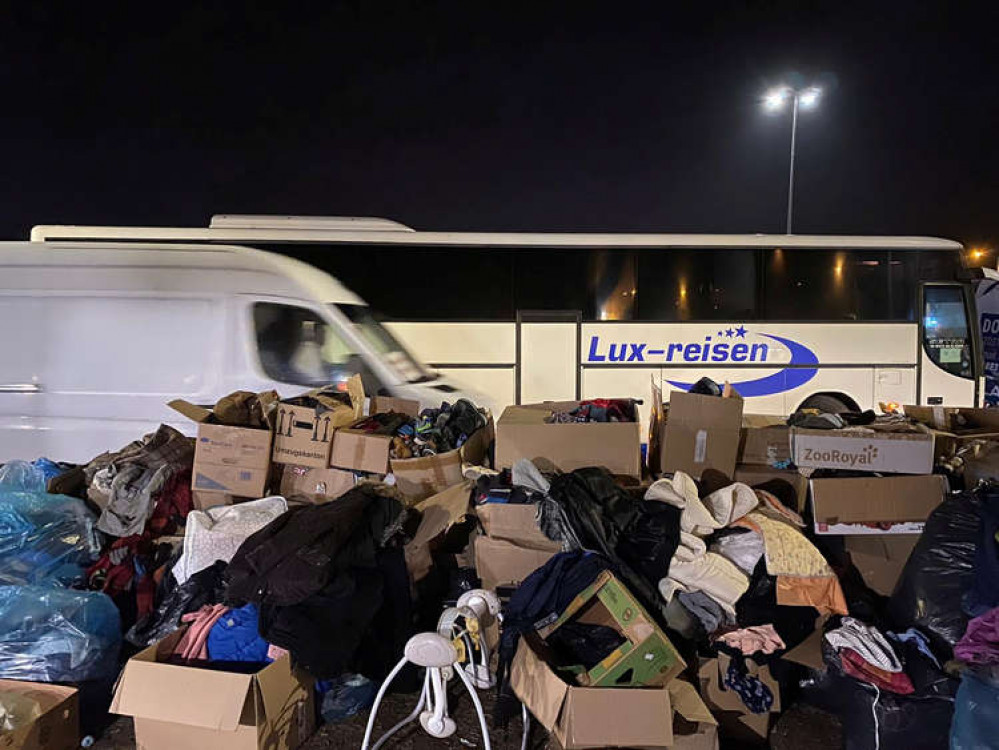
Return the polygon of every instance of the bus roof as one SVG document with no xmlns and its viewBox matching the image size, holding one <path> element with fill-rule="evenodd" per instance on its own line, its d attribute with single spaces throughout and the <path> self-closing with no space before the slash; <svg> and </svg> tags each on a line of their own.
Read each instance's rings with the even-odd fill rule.
<svg viewBox="0 0 999 750">
<path fill-rule="evenodd" d="M 70 239 L 81 241 L 105 241 L 300 244 L 364 244 L 527 248 L 550 247 L 575 248 L 613 247 L 650 248 L 772 248 L 942 250 L 961 251 L 962 245 L 956 241 L 932 237 L 908 236 L 650 233 L 446 232 L 417 230 L 387 219 L 363 217 L 320 217 L 219 215 L 213 218 L 209 227 L 201 228 L 80 226 L 72 225 L 37 225 L 31 231 L 31 241 Z"/>
</svg>

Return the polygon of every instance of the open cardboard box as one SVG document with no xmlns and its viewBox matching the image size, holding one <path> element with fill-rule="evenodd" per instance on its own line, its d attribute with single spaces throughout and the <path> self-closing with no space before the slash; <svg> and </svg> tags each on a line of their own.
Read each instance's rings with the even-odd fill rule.
<svg viewBox="0 0 999 750">
<path fill-rule="evenodd" d="M 220 424 L 211 410 L 183 400 L 173 400 L 167 405 L 198 424 L 192 479 L 192 490 L 217 493 L 224 495 L 259 498 L 266 494 L 270 472 L 274 423 L 267 428 L 240 427 Z M 272 394 L 260 394 L 261 398 Z M 265 407 L 265 416 L 270 417 Z"/>
<path fill-rule="evenodd" d="M 982 408 L 952 408 L 940 406 L 907 406 L 902 407 L 906 416 L 929 428 L 934 436 L 934 451 L 936 459 L 946 458 L 968 443 L 975 440 L 992 440 L 999 441 L 999 410 Z"/>
<path fill-rule="evenodd" d="M 110 712 L 134 717 L 137 745 L 145 750 L 175 750 L 179 748 L 210 748 L 217 750 L 293 750 L 306 741 L 315 729 L 312 679 L 292 669 L 290 656 L 286 655 L 252 674 L 239 673 L 169 664 L 168 659 L 186 629 L 182 628 L 132 657 L 126 664 L 117 684 Z"/>
<path fill-rule="evenodd" d="M 717 745 L 712 741 L 714 719 L 691 685 L 687 690 L 676 679 L 668 685 L 640 688 L 616 688 L 582 687 L 565 683 L 538 654 L 539 640 L 535 634 L 529 634 L 521 639 L 511 669 L 510 682 L 512 690 L 564 750 L 582 750 L 590 748 L 684 748 L 688 750 L 710 750 Z M 679 714 L 697 727 L 695 731 L 677 738 L 673 731 L 675 714 Z"/>
<path fill-rule="evenodd" d="M 337 430 L 333 437 L 332 446 L 329 462 L 331 466 L 340 469 L 383 475 L 388 473 L 391 444 L 393 439 L 392 435 L 370 433 L 350 427 L 345 427 Z"/>
<path fill-rule="evenodd" d="M 771 466 L 790 461 L 791 457 L 789 431 L 786 421 L 780 417 L 769 415 L 743 414 L 738 459 L 738 463 Z"/>
<path fill-rule="evenodd" d="M 939 475 L 827 478 L 809 480 L 815 533 L 833 535 L 884 534 L 919 534 L 928 515 L 943 501 L 947 486 L 946 479 Z"/>
<path fill-rule="evenodd" d="M 706 469 L 714 469 L 732 477 L 736 466 L 741 434 L 743 401 L 737 394 L 730 397 L 716 397 L 673 390 L 668 405 L 654 410 L 650 430 L 658 431 L 658 454 L 654 456 L 650 442 L 650 466 L 654 473 L 682 471 L 698 480 Z M 653 399 L 661 399 L 661 392 L 654 386 Z"/>
<path fill-rule="evenodd" d="M 415 400 L 406 399 L 384 396 L 374 396 L 369 399 L 368 415 L 391 413 L 401 413 L 415 419 L 419 416 L 420 408 L 420 402 Z"/>
<path fill-rule="evenodd" d="M 472 482 L 462 482 L 417 504 L 413 507 L 420 512 L 420 523 L 412 538 L 404 547 L 404 554 L 410 578 L 413 582 L 419 581 L 429 573 L 432 567 L 432 554 L 437 543 L 454 526 L 463 522 L 469 513 L 469 505 Z"/>
<path fill-rule="evenodd" d="M 578 676 L 579 684 L 586 686 L 619 688 L 667 684 L 685 668 L 685 662 L 665 634 L 623 584 L 610 571 L 603 571 L 592 584 L 578 594 L 555 622 L 538 631 L 540 638 L 546 638 L 570 620 L 614 629 L 625 638 L 625 642 L 587 672 Z"/>
<path fill-rule="evenodd" d="M 797 467 L 854 470 L 871 472 L 903 474 L 931 474 L 934 464 L 934 436 L 929 432 L 904 433 L 900 432 L 809 429 L 794 427 L 790 429 L 792 458 Z"/>
<path fill-rule="evenodd" d="M 899 534 L 897 535 L 856 535 L 844 537 L 844 548 L 849 554 L 852 562 L 863 578 L 867 586 L 886 597 L 891 595 L 910 555 L 920 537 L 918 534 Z"/>
<path fill-rule="evenodd" d="M 580 401 L 562 401 L 506 407 L 496 425 L 496 468 L 511 468 L 522 457 L 531 460 L 543 471 L 571 472 L 575 469 L 592 466 L 603 466 L 612 474 L 641 478 L 641 428 L 639 422 L 549 423 L 545 421 L 553 411 L 568 411 L 579 406 Z"/>
<path fill-rule="evenodd" d="M 0 750 L 77 750 L 80 745 L 79 714 L 79 696 L 76 688 L 43 683 L 2 679 L 0 683 L 0 693 L 12 693 L 37 702 L 41 710 L 41 714 L 28 723 L 7 731 L 0 729 Z"/>
<path fill-rule="evenodd" d="M 434 456 L 408 459 L 391 459 L 390 468 L 395 478 L 396 485 L 409 502 L 417 502 L 425 499 L 463 481 L 462 464 L 488 466 L 490 450 L 493 444 L 496 432 L 492 416 L 487 414 L 485 426 L 474 432 L 460 448 Z"/>
<path fill-rule="evenodd" d="M 806 504 L 808 488 L 808 478 L 794 470 L 782 470 L 760 465 L 738 464 L 732 478 L 734 482 L 740 482 L 755 487 L 762 485 L 774 480 L 786 482 L 791 486 L 794 492 L 795 502 L 791 507 L 799 513 L 803 512 Z"/>
</svg>

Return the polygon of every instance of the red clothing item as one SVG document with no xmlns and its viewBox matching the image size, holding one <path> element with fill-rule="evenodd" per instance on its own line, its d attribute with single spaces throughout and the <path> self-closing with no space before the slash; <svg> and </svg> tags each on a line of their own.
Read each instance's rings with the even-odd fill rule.
<svg viewBox="0 0 999 750">
<path fill-rule="evenodd" d="M 907 695 L 914 692 L 914 687 L 909 677 L 903 672 L 889 672 L 869 663 L 853 649 L 847 648 L 840 648 L 839 653 L 842 667 L 845 673 L 854 678 L 874 685 L 881 689 L 898 694 Z"/>
<path fill-rule="evenodd" d="M 191 470 L 186 470 L 173 475 L 167 482 L 157 497 L 152 515 L 147 524 L 147 532 L 154 537 L 174 534 L 183 523 L 189 513 L 193 508 L 193 500 L 191 490 Z"/>
</svg>

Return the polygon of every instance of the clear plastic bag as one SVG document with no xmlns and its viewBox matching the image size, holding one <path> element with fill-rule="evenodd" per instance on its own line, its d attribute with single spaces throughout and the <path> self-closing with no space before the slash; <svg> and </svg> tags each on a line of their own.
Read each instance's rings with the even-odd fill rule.
<svg viewBox="0 0 999 750">
<path fill-rule="evenodd" d="M 121 641 L 119 613 L 109 597 L 101 593 L 76 591 L 53 587 L 35 586 L 0 586 L 0 678 L 47 682 L 75 682 L 112 676 L 118 669 L 117 659 Z"/>
<path fill-rule="evenodd" d="M 94 525 L 96 519 L 81 499 L 46 493 L 46 476 L 41 469 L 25 461 L 14 461 L 0 467 L 0 585 L 54 584 L 67 585 L 81 581 L 85 570 L 99 555 L 100 545 Z"/>
<path fill-rule="evenodd" d="M 983 670 L 975 672 L 969 671 L 964 673 L 957 695 L 953 720 L 951 725 L 950 742 L 950 750 L 976 750 L 993 746 L 999 736 L 999 682 Z"/>
</svg>

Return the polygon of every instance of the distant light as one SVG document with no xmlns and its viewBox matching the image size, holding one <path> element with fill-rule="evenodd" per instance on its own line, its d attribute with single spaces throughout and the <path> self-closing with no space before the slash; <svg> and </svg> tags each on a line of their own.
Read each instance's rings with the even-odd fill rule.
<svg viewBox="0 0 999 750">
<path fill-rule="evenodd" d="M 777 111 L 782 107 L 788 97 L 789 91 L 785 86 L 768 91 L 764 97 L 764 104 L 765 108 L 771 111 Z"/>
<path fill-rule="evenodd" d="M 970 257 L 975 260 L 979 260 L 985 256 L 986 251 L 980 248 L 975 248 L 970 251 Z"/>
<path fill-rule="evenodd" d="M 927 316 L 924 320 L 925 327 L 930 328 L 934 328 L 938 327 L 939 323 L 938 318 L 931 316 Z"/>
<path fill-rule="evenodd" d="M 798 98 L 800 106 L 807 109 L 815 106 L 818 102 L 822 91 L 814 86 L 800 93 Z"/>
</svg>

